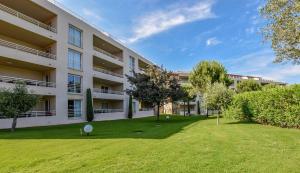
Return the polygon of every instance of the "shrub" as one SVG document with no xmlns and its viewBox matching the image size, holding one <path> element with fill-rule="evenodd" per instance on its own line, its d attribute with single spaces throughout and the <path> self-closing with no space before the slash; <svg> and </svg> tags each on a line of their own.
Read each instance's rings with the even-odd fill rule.
<svg viewBox="0 0 300 173">
<path fill-rule="evenodd" d="M 257 91 L 241 93 L 234 96 L 232 103 L 229 107 L 224 113 L 224 116 L 235 119 L 241 120 L 245 120 L 254 121 L 263 124 L 268 124 L 283 127 L 287 127 L 300 128 L 300 85 L 293 85 L 286 87 L 277 87 L 266 89 L 262 91 Z"/>
<path fill-rule="evenodd" d="M 258 91 L 262 89 L 261 84 L 254 80 L 245 80 L 241 81 L 239 84 L 238 82 L 237 88 L 237 92 L 241 93 L 243 92 L 254 91 Z"/>
</svg>

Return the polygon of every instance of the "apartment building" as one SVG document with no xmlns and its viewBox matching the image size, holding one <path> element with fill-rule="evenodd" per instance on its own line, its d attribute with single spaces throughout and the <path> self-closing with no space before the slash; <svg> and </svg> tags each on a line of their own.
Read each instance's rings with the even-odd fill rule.
<svg viewBox="0 0 300 173">
<path fill-rule="evenodd" d="M 233 84 L 228 87 L 235 90 L 237 89 L 238 82 L 239 83 L 244 80 L 254 80 L 261 84 L 262 85 L 272 84 L 281 85 L 287 85 L 285 84 L 287 83 L 270 80 L 265 79 L 261 77 L 253 76 L 248 76 L 233 74 L 228 74 L 229 78 L 233 80 Z M 179 114 L 184 115 L 184 112 L 187 113 L 188 106 L 186 102 L 179 101 L 175 104 L 169 103 L 162 107 L 161 112 L 167 114 L 171 114 L 175 113 Z M 188 80 L 190 72 L 181 71 L 177 71 L 172 75 L 176 76 L 179 81 L 180 84 L 189 84 L 189 80 Z M 200 96 L 195 96 L 195 99 L 191 100 L 189 104 L 191 114 L 197 114 L 197 105 L 201 100 Z M 201 110 L 201 114 L 206 114 L 205 109 L 199 109 Z"/>
<path fill-rule="evenodd" d="M 39 102 L 33 110 L 22 115 L 18 120 L 18 127 L 40 126 L 58 124 L 76 123 L 85 121 L 86 103 L 86 91 L 89 87 L 92 91 L 95 116 L 95 120 L 109 120 L 126 118 L 128 107 L 128 97 L 124 90 L 129 87 L 125 74 L 131 75 L 133 70 L 139 72 L 143 71 L 148 66 L 153 64 L 150 61 L 121 44 L 103 32 L 88 24 L 81 19 L 48 1 L 44 0 L 0 0 L 0 88 L 13 88 L 16 81 L 24 81 L 31 93 L 40 96 Z M 150 116 L 154 114 L 152 109 L 135 100 L 133 103 L 134 109 L 134 117 Z M 4 119 L 3 116 L 0 120 L 0 128 L 10 128 L 12 119 Z"/>
</svg>

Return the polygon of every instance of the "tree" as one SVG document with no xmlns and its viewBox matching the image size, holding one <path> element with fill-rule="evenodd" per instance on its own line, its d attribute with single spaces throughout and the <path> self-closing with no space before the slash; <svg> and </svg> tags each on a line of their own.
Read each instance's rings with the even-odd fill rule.
<svg viewBox="0 0 300 173">
<path fill-rule="evenodd" d="M 181 86 L 183 93 L 182 100 L 183 98 L 184 104 L 184 116 L 185 114 L 185 102 L 187 103 L 187 107 L 188 115 L 191 115 L 190 106 L 190 101 L 195 98 L 195 93 L 192 87 L 193 86 L 189 84 L 185 84 Z"/>
<path fill-rule="evenodd" d="M 133 102 L 132 97 L 132 95 L 129 95 L 129 103 L 128 107 L 129 105 L 128 112 L 128 118 L 131 119 L 132 119 L 133 115 L 133 105 L 132 100 Z"/>
<path fill-rule="evenodd" d="M 189 80 L 193 87 L 198 91 L 202 93 L 204 93 L 207 88 L 208 85 L 211 85 L 215 83 L 222 83 L 227 86 L 231 85 L 233 81 L 228 77 L 227 72 L 227 71 L 223 65 L 216 61 L 202 61 L 196 65 L 192 71 L 189 77 Z"/>
<path fill-rule="evenodd" d="M 33 108 L 36 104 L 38 99 L 38 96 L 29 93 L 24 83 L 20 83 L 18 82 L 12 90 L 6 89 L 2 89 L 0 92 L 0 111 L 2 115 L 8 118 L 13 118 L 11 129 L 12 133 L 15 129 L 17 124 L 17 119 L 19 115 L 28 111 Z"/>
<path fill-rule="evenodd" d="M 178 81 L 178 79 L 173 75 L 170 76 L 169 85 L 169 98 L 171 102 L 172 105 L 172 109 L 173 109 L 174 103 L 175 102 L 181 100 L 185 95 L 185 93 Z M 174 113 L 174 110 L 171 111 L 173 112 L 171 113 Z"/>
<path fill-rule="evenodd" d="M 224 84 L 220 83 L 215 83 L 210 87 L 208 87 L 205 94 L 204 95 L 204 102 L 207 108 L 208 108 L 211 110 L 218 110 L 219 112 L 217 116 L 217 126 L 219 123 L 219 116 L 220 112 L 221 112 L 227 108 L 232 100 L 234 93 L 232 90 L 227 88 Z"/>
<path fill-rule="evenodd" d="M 251 91 L 257 91 L 262 89 L 261 84 L 254 80 L 242 80 L 239 84 L 238 82 L 237 88 L 237 92 L 239 93 Z"/>
<path fill-rule="evenodd" d="M 191 73 L 189 77 L 189 80 L 192 85 L 194 90 L 197 94 L 202 96 L 206 91 L 209 86 L 211 86 L 215 83 L 222 83 L 226 86 L 232 85 L 233 81 L 227 76 L 227 71 L 224 66 L 220 63 L 216 61 L 200 61 L 194 68 Z M 208 115 L 208 107 L 207 109 L 207 117 Z"/>
<path fill-rule="evenodd" d="M 150 66 L 146 71 L 145 73 L 137 73 L 133 72 L 133 76 L 130 76 L 126 75 L 129 82 L 132 86 L 131 88 L 126 90 L 126 92 L 130 95 L 131 95 L 138 100 L 140 100 L 146 103 L 152 104 L 153 107 L 157 105 L 157 120 L 159 120 L 160 113 L 159 112 L 159 108 L 169 100 L 171 91 L 170 87 L 171 73 L 167 71 L 162 67 L 154 66 Z"/>
<path fill-rule="evenodd" d="M 262 17 L 266 18 L 267 22 L 266 26 L 262 28 L 262 32 L 265 39 L 272 42 L 272 47 L 276 53 L 276 57 L 275 62 L 291 61 L 296 64 L 300 64 L 300 49 L 299 45 L 300 41 L 300 0 L 267 0 L 266 5 L 260 10 Z"/>
<path fill-rule="evenodd" d="M 92 97 L 91 90 L 92 89 L 88 88 L 86 94 L 87 103 L 86 108 L 86 113 L 87 113 L 86 117 L 88 122 L 89 122 L 93 121 L 94 117 L 93 102 Z"/>
</svg>

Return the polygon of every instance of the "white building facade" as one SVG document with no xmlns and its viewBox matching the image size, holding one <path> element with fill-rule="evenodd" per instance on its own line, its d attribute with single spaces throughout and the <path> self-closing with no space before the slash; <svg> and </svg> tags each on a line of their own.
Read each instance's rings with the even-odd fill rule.
<svg viewBox="0 0 300 173">
<path fill-rule="evenodd" d="M 125 76 L 125 74 L 131 75 L 133 69 L 137 72 L 143 71 L 148 65 L 154 65 L 148 60 L 118 42 L 104 33 L 59 7 L 48 1 L 44 0 L 24 0 L 20 1 L 10 0 L 0 0 L 0 88 L 13 88 L 16 81 L 23 81 L 32 93 L 40 96 L 39 102 L 33 110 L 21 115 L 18 120 L 17 127 L 45 126 L 47 125 L 64 124 L 83 122 L 86 120 L 86 92 L 89 87 L 92 91 L 95 120 L 105 120 L 122 119 L 127 117 L 128 103 L 128 96 L 124 91 L 130 86 Z M 152 116 L 154 113 L 152 109 L 147 107 L 135 100 L 134 103 L 134 117 Z M 10 128 L 12 119 L 0 118 L 0 129 L 6 128 Z"/>
</svg>

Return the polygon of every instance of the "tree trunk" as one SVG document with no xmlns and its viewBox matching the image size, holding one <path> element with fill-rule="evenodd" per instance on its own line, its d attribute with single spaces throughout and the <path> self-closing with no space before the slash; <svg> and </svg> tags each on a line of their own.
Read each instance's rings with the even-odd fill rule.
<svg viewBox="0 0 300 173">
<path fill-rule="evenodd" d="M 184 117 L 185 115 L 185 101 L 183 102 L 184 104 Z"/>
<path fill-rule="evenodd" d="M 208 114 L 208 110 L 209 112 L 208 108 L 206 113 L 207 119 L 209 115 Z"/>
<path fill-rule="evenodd" d="M 157 105 L 157 121 L 159 121 L 160 112 L 159 107 L 160 109 L 160 102 L 158 102 Z"/>
<path fill-rule="evenodd" d="M 14 132 L 17 124 L 17 115 L 15 115 L 13 119 L 11 130 L 11 132 Z"/>
<path fill-rule="evenodd" d="M 217 125 L 219 125 L 219 113 L 218 111 L 217 118 Z"/>
<path fill-rule="evenodd" d="M 187 102 L 188 110 L 188 115 L 191 116 L 190 107 L 190 100 L 188 98 Z"/>
</svg>

